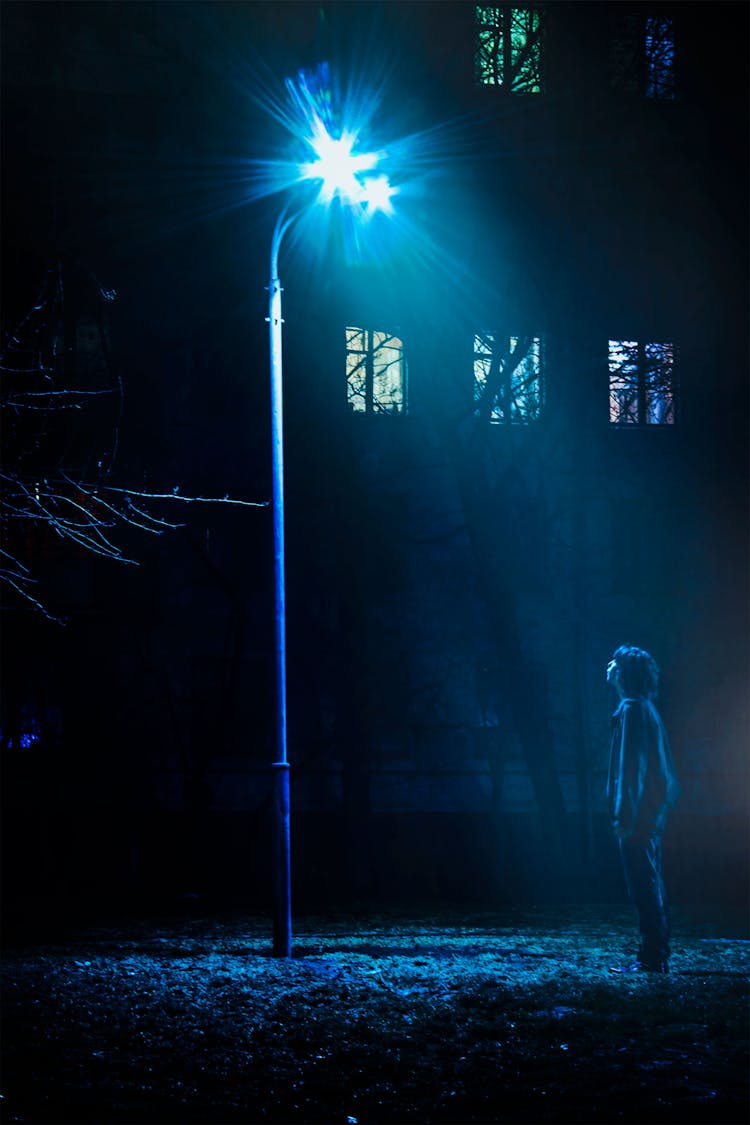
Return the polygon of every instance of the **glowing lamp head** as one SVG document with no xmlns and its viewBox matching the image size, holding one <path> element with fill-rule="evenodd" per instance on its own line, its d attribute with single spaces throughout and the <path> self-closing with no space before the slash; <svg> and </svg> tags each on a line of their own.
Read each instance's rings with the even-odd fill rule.
<svg viewBox="0 0 750 1125">
<path fill-rule="evenodd" d="M 385 175 L 373 176 L 366 175 L 376 168 L 379 158 L 378 153 L 358 153 L 354 151 L 357 139 L 355 134 L 344 132 L 337 138 L 330 135 L 323 124 L 318 120 L 313 136 L 308 141 L 315 155 L 315 160 L 298 165 L 300 177 L 305 180 L 320 181 L 319 202 L 328 205 L 337 196 L 346 204 L 363 206 L 369 215 L 379 210 L 389 213 L 393 210 L 390 198 L 394 191 Z"/>
</svg>

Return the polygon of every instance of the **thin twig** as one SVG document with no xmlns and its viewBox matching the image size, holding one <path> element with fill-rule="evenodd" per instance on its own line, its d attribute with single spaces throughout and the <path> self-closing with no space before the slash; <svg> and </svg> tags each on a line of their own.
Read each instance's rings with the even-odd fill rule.
<svg viewBox="0 0 750 1125">
<path fill-rule="evenodd" d="M 227 496 L 221 497 L 201 497 L 183 496 L 176 492 L 163 494 L 137 491 L 131 489 L 117 488 L 113 486 L 103 485 L 104 490 L 151 499 L 179 500 L 185 502 L 226 503 L 232 505 L 264 508 L 269 506 L 270 501 L 255 502 L 242 500 L 232 499 Z"/>
</svg>

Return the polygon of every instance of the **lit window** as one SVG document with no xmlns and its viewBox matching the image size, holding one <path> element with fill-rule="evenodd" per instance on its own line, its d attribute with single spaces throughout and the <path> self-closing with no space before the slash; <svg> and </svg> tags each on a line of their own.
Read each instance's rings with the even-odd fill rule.
<svg viewBox="0 0 750 1125">
<path fill-rule="evenodd" d="M 609 411 L 610 423 L 618 425 L 669 425 L 675 422 L 674 369 L 674 347 L 671 342 L 642 344 L 635 341 L 615 341 L 609 340 Z"/>
<path fill-rule="evenodd" d="M 645 28 L 646 97 L 667 100 L 673 99 L 675 95 L 674 80 L 674 36 L 672 19 L 667 17 L 652 17 L 646 19 Z"/>
<path fill-rule="evenodd" d="M 7 724 L 9 729 L 5 730 L 0 727 L 0 744 L 4 749 L 13 750 L 25 750 L 38 749 L 42 739 L 42 727 L 39 720 L 28 705 L 23 704 L 18 714 L 14 715 L 15 722 Z"/>
<path fill-rule="evenodd" d="M 538 9 L 490 6 L 475 6 L 476 47 L 475 56 L 475 77 L 477 84 L 503 87 L 516 94 L 537 94 L 541 92 L 541 16 Z"/>
<path fill-rule="evenodd" d="M 627 93 L 639 94 L 653 100 L 672 100 L 675 96 L 675 45 L 673 19 L 665 16 L 642 17 L 632 13 L 628 13 L 623 16 L 618 15 L 612 43 L 612 75 L 613 85 Z"/>
<path fill-rule="evenodd" d="M 538 420 L 541 414 L 543 397 L 542 362 L 542 343 L 540 338 L 524 337 L 501 337 L 486 332 L 474 336 L 474 398 L 476 414 L 483 414 L 493 423 L 530 423 Z"/>
<path fill-rule="evenodd" d="M 350 409 L 356 412 L 398 414 L 406 411 L 406 365 L 402 340 L 386 332 L 354 327 L 346 327 L 346 358 L 347 396 Z"/>
</svg>

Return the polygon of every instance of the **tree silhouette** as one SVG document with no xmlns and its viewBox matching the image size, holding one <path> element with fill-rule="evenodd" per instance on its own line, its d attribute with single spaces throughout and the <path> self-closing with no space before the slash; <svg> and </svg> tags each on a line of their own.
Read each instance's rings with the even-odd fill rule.
<svg viewBox="0 0 750 1125">
<path fill-rule="evenodd" d="M 51 619 L 62 620 L 51 611 L 40 588 L 40 560 L 52 565 L 64 555 L 97 556 L 132 566 L 138 564 L 121 543 L 127 529 L 159 535 L 182 525 L 162 515 L 164 504 L 177 501 L 191 504 L 204 502 L 263 507 L 264 502 L 181 496 L 178 487 L 161 493 L 130 488 L 115 476 L 124 398 L 123 382 L 113 363 L 107 310 L 118 294 L 103 287 L 93 273 L 77 262 L 60 256 L 46 268 L 38 297 L 13 329 L 4 330 L 0 355 L 0 419 L 3 435 L 0 502 L 1 551 L 0 581 L 6 593 Z"/>
</svg>

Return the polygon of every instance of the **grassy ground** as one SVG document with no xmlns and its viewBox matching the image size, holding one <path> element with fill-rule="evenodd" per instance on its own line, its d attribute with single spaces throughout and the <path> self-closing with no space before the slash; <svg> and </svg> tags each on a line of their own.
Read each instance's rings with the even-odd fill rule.
<svg viewBox="0 0 750 1125">
<path fill-rule="evenodd" d="M 298 918 L 292 961 L 272 959 L 268 919 L 240 915 L 167 919 L 90 928 L 45 945 L 9 944 L 3 956 L 3 1120 L 8 1122 L 143 1123 L 324 1122 L 345 1125 L 402 1122 L 544 1122 L 734 1123 L 748 1120 L 748 935 L 716 915 L 676 912 L 672 972 L 668 977 L 612 975 L 610 965 L 623 963 L 635 946 L 632 910 L 607 906 L 530 908 L 497 914 L 435 913 Z"/>
</svg>

